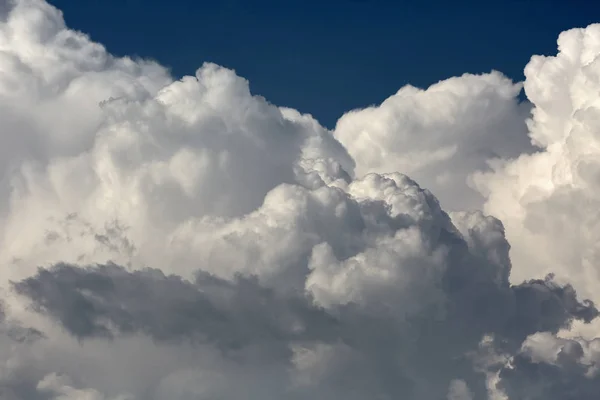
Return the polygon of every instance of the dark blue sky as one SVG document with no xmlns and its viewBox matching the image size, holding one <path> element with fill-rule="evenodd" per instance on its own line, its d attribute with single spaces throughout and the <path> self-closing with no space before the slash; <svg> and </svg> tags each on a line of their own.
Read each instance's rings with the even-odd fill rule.
<svg viewBox="0 0 600 400">
<path fill-rule="evenodd" d="M 171 68 L 175 76 L 191 74 L 205 61 L 211 61 L 234 69 L 249 80 L 254 93 L 262 95 L 275 104 L 293 107 L 312 114 L 331 128 L 339 116 L 347 110 L 380 102 L 406 83 L 424 87 L 445 78 L 466 72 L 477 73 L 498 69 L 514 79 L 521 80 L 523 68 L 532 54 L 552 54 L 556 52 L 556 38 L 561 31 L 573 27 L 583 27 L 600 20 L 600 2 L 593 0 L 507 0 L 500 1 L 399 0 L 168 0 L 49 0 L 63 11 L 69 26 L 90 34 L 93 39 L 102 43 L 114 54 L 150 57 Z"/>
</svg>

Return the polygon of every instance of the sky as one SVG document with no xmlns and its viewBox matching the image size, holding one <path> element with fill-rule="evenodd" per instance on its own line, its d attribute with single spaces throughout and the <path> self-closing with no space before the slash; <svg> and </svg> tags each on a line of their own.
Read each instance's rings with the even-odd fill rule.
<svg viewBox="0 0 600 400">
<path fill-rule="evenodd" d="M 412 4 L 403 25 L 382 7 L 360 1 L 346 5 L 345 19 L 333 1 L 318 13 L 265 3 L 258 10 L 233 2 L 204 10 L 204 25 L 186 8 L 153 9 L 144 2 L 144 14 L 117 13 L 104 1 L 85 13 L 43 0 L 0 0 L 0 400 L 309 400 L 596 400 L 600 391 L 600 87 L 600 24 L 574 20 L 596 16 L 590 8 L 527 2 L 517 19 L 515 9 L 484 11 L 465 7 L 444 11 L 427 4 Z M 285 41 L 288 57 L 293 48 L 285 34 L 306 20 L 313 24 L 314 46 L 305 38 L 296 62 L 281 63 L 257 38 Z M 367 63 L 386 49 L 400 68 L 376 72 L 391 63 Z M 478 25 L 498 41 L 493 47 L 471 28 Z M 215 15 L 242 18 L 252 13 L 243 23 L 224 25 Z M 413 15 L 427 12 L 434 19 L 424 26 Z M 340 38 L 341 55 L 323 49 Z M 108 22 L 102 15 L 118 15 L 122 22 Z M 146 34 L 139 16 L 154 27 Z M 344 33 L 339 24 L 358 27 Z M 319 106 L 338 98 L 333 108 Z M 226 26 L 241 28 L 227 36 Z M 480 45 L 486 53 L 471 52 Z"/>
<path fill-rule="evenodd" d="M 50 0 L 65 13 L 67 24 L 91 35 L 92 39 L 104 44 L 114 54 L 150 57 L 171 68 L 175 76 L 191 74 L 205 61 L 213 62 L 233 69 L 250 81 L 252 90 L 279 105 L 291 107 L 313 115 L 325 126 L 332 128 L 339 117 L 348 110 L 379 103 L 407 83 L 420 87 L 426 87 L 440 80 L 466 73 L 487 73 L 495 68 L 515 80 L 523 80 L 523 67 L 533 54 L 553 54 L 556 50 L 556 37 L 560 32 L 573 27 L 583 27 L 595 22 L 600 14 L 600 5 L 591 0 L 511 0 L 495 3 L 468 0 L 464 1 L 306 0 L 220 0 L 211 2 L 180 0 L 170 1 L 167 8 L 161 0 Z"/>
</svg>

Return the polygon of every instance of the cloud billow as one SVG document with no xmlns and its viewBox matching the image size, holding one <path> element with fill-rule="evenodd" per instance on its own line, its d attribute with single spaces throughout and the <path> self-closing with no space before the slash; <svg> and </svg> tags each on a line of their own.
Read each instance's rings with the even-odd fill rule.
<svg viewBox="0 0 600 400">
<path fill-rule="evenodd" d="M 12 400 L 298 399 L 533 400 L 592 399 L 600 390 L 598 321 L 595 237 L 594 128 L 596 122 L 600 31 L 597 25 L 561 33 L 557 57 L 534 57 L 525 70 L 527 79 L 522 86 L 495 72 L 451 78 L 423 90 L 407 86 L 377 106 L 348 112 L 331 132 L 307 114 L 274 105 L 249 91 L 248 82 L 230 70 L 207 62 L 193 75 L 175 81 L 165 68 L 151 61 L 115 57 L 82 33 L 67 29 L 60 11 L 41 0 L 13 0 L 0 7 L 0 269 L 0 397 Z M 523 85 L 530 101 L 517 100 Z"/>
</svg>

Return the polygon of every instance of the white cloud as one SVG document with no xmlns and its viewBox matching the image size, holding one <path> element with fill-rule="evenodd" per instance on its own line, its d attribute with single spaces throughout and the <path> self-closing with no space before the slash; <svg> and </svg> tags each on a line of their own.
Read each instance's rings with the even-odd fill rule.
<svg viewBox="0 0 600 400">
<path fill-rule="evenodd" d="M 53 396 L 53 400 L 128 400 L 132 398 L 128 396 L 120 396 L 110 399 L 109 399 L 96 390 L 90 389 L 77 389 L 71 386 L 72 384 L 67 377 L 50 374 L 43 378 L 43 380 L 38 383 L 37 388 L 38 392 L 47 393 Z"/>
<path fill-rule="evenodd" d="M 600 88 L 600 25 L 592 25 L 585 29 L 574 29 L 561 34 L 558 41 L 559 53 L 551 57 L 534 56 L 525 69 L 526 78 L 525 89 L 528 97 L 535 105 L 529 125 L 531 138 L 543 148 L 539 152 L 499 163 L 492 173 L 479 174 L 476 179 L 478 188 L 487 198 L 485 211 L 501 219 L 506 226 L 508 238 L 512 246 L 511 258 L 515 267 L 513 279 L 517 281 L 533 275 L 554 272 L 559 280 L 571 282 L 583 296 L 599 301 L 600 277 L 598 264 L 600 260 L 599 234 L 600 230 L 600 188 L 598 184 L 600 145 L 600 99 L 598 95 Z"/>
<path fill-rule="evenodd" d="M 60 12 L 41 0 L 16 0 L 0 10 L 0 181 L 0 286 L 4 307 L 0 317 L 0 397 L 12 400 L 173 400 L 228 398 L 297 399 L 430 399 L 469 400 L 485 398 L 563 399 L 566 392 L 587 400 L 600 386 L 594 365 L 598 358 L 597 340 L 565 337 L 572 324 L 589 322 L 599 314 L 592 304 L 579 302 L 565 278 L 594 260 L 594 145 L 598 42 L 598 27 L 563 34 L 558 59 L 534 58 L 527 68 L 526 92 L 535 107 L 528 137 L 525 118 L 530 106 L 516 101 L 520 87 L 498 73 L 452 78 L 422 90 L 407 86 L 379 106 L 344 114 L 333 133 L 297 110 L 277 107 L 250 93 L 247 82 L 230 70 L 206 63 L 194 75 L 175 82 L 164 68 L 153 62 L 114 57 L 84 35 L 66 28 Z M 592 297 L 595 283 L 573 276 L 575 288 Z M 531 149 L 530 140 L 543 147 L 539 153 L 505 161 Z M 472 209 L 484 204 L 485 211 L 502 218 L 506 224 Z M 562 284 L 543 276 L 556 271 Z M 579 234 L 572 241 L 561 241 L 566 233 Z"/>
<path fill-rule="evenodd" d="M 340 118 L 334 132 L 336 138 L 345 146 L 356 161 L 356 171 L 359 176 L 369 172 L 387 173 L 398 172 L 407 174 L 438 196 L 444 207 L 452 210 L 479 209 L 484 199 L 468 185 L 468 177 L 473 171 L 486 169 L 488 162 L 494 159 L 512 157 L 531 150 L 525 121 L 530 107 L 528 103 L 519 103 L 517 96 L 521 90 L 521 84 L 516 84 L 497 72 L 481 75 L 465 75 L 442 81 L 424 90 L 410 86 L 406 86 L 377 106 L 351 111 Z"/>
</svg>

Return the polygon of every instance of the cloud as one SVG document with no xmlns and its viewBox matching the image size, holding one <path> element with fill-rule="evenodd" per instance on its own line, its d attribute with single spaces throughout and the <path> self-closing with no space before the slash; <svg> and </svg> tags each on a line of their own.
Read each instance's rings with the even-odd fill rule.
<svg viewBox="0 0 600 400">
<path fill-rule="evenodd" d="M 10 58 L 4 80 L 23 85 L 38 81 L 32 88 L 12 89 L 10 82 L 4 82 L 0 97 L 2 109 L 16 121 L 5 130 L 7 143 L 2 161 L 11 167 L 2 180 L 5 194 L 2 199 L 4 258 L 4 262 L 39 263 L 107 260 L 119 253 L 129 256 L 134 248 L 158 246 L 148 241 L 150 232 L 171 232 L 188 219 L 196 217 L 231 217 L 244 215 L 261 205 L 266 194 L 278 185 L 302 180 L 308 185 L 323 185 L 339 178 L 350 179 L 354 163 L 341 145 L 312 118 L 287 109 L 280 109 L 249 93 L 248 83 L 233 72 L 213 64 L 205 64 L 194 76 L 172 81 L 161 66 L 145 61 L 114 58 L 83 35 L 66 29 L 57 10 L 44 3 L 34 0 L 17 2 L 2 30 L 4 57 Z M 102 62 L 92 63 L 88 53 L 93 52 Z M 12 239 L 29 235 L 28 241 Z M 139 260 L 143 265 L 151 260 Z"/>
<path fill-rule="evenodd" d="M 207 62 L 193 75 L 175 81 L 165 68 L 152 61 L 115 57 L 85 35 L 66 28 L 60 11 L 41 0 L 15 0 L 0 7 L 0 264 L 0 296 L 4 305 L 0 321 L 0 397 L 12 400 L 122 400 L 282 398 L 460 400 L 513 398 L 587 399 L 599 391 L 596 316 L 594 280 L 584 281 L 575 273 L 594 264 L 594 227 L 593 134 L 595 125 L 598 27 L 563 33 L 557 58 L 532 58 L 524 85 L 531 103 L 517 101 L 521 86 L 496 72 L 451 78 L 423 90 L 407 86 L 378 106 L 346 113 L 331 132 L 307 114 L 274 105 L 250 92 L 248 82 L 231 70 Z"/>
<path fill-rule="evenodd" d="M 514 157 L 533 150 L 525 121 L 531 108 L 528 102 L 520 103 L 517 97 L 523 85 L 513 82 L 497 71 L 486 74 L 478 75 L 467 74 L 442 81 L 423 90 L 409 85 L 402 88 L 379 105 L 348 112 L 338 120 L 334 133 L 335 137 L 346 147 L 356 162 L 356 171 L 359 176 L 369 172 L 387 173 L 392 172 L 405 173 L 433 192 L 448 210 L 480 209 L 484 200 L 469 184 L 469 177 L 474 171 L 487 170 L 489 161 Z"/>
<path fill-rule="evenodd" d="M 459 377 L 476 396 L 486 395 L 486 375 L 476 371 L 467 354 L 477 353 L 483 336 L 493 334 L 496 350 L 512 355 L 529 335 L 540 331 L 556 333 L 578 319 L 590 322 L 598 313 L 593 305 L 578 303 L 572 288 L 557 286 L 550 278 L 509 286 L 508 244 L 503 240 L 502 224 L 480 214 L 455 214 L 465 232 L 463 236 L 439 207 L 432 195 L 400 176 L 393 176 L 403 184 L 371 175 L 380 186 L 397 185 L 392 207 L 371 198 L 356 207 L 361 224 L 353 235 L 366 235 L 373 230 L 372 245 L 351 253 L 342 248 L 335 251 L 327 239 L 312 248 L 303 293 L 265 281 L 245 278 L 220 279 L 201 271 L 193 282 L 155 270 L 129 271 L 113 264 L 85 267 L 63 264 L 40 270 L 36 275 L 15 283 L 16 292 L 31 299 L 34 309 L 60 323 L 65 330 L 79 340 L 107 337 L 116 340 L 142 334 L 169 345 L 188 343 L 217 350 L 218 376 L 229 382 L 245 371 L 262 371 L 253 378 L 263 382 L 277 380 L 277 387 L 251 384 L 251 393 L 257 396 L 303 398 L 327 392 L 330 398 L 378 396 L 419 398 L 437 398 L 460 390 L 453 382 Z M 211 380 L 209 387 L 178 387 L 181 393 L 209 396 L 219 392 L 238 399 L 237 389 L 228 389 Z M 182 384 L 217 372 L 208 366 L 178 373 L 167 382 L 178 381 Z M 281 222 L 284 229 L 297 230 L 303 225 Z M 347 383 L 361 376 L 356 385 Z M 376 198 L 375 183 L 369 182 Z M 414 213 L 417 204 L 423 213 Z M 327 207 L 331 213 L 340 207 Z"/>
<path fill-rule="evenodd" d="M 528 122 L 530 138 L 542 149 L 535 153 L 496 163 L 492 172 L 477 174 L 475 181 L 479 189 L 486 197 L 485 211 L 501 219 L 507 228 L 507 236 L 512 246 L 511 258 L 515 267 L 514 277 L 515 281 L 537 274 L 554 272 L 558 280 L 571 282 L 581 295 L 598 300 L 600 277 L 598 273 L 599 249 L 598 245 L 600 193 L 597 183 L 600 104 L 597 93 L 600 88 L 600 25 L 592 25 L 584 29 L 574 29 L 561 34 L 558 41 L 559 53 L 555 56 L 534 56 L 525 69 L 525 92 L 534 105 L 532 116 Z"/>
<path fill-rule="evenodd" d="M 600 359 L 600 346 L 599 339 L 588 341 L 582 339 L 576 340 L 561 339 L 545 334 L 537 334 L 526 340 L 520 353 L 515 356 L 510 366 L 505 367 L 500 373 L 502 390 L 511 398 L 526 398 L 534 400 L 549 399 L 580 399 L 584 400 L 596 398 L 600 377 L 597 364 Z"/>
<path fill-rule="evenodd" d="M 530 334 L 540 331 L 555 332 L 575 318 L 590 319 L 597 314 L 595 308 L 576 303 L 572 292 L 542 281 L 509 288 L 506 282 L 497 282 L 495 289 L 491 282 L 475 282 L 480 285 L 488 285 L 488 292 L 476 294 L 473 300 L 473 287 L 456 288 L 449 277 L 443 300 L 432 313 L 421 309 L 402 315 L 374 299 L 372 304 L 356 304 L 323 308 L 306 298 L 283 297 L 261 287 L 254 281 L 238 280 L 231 283 L 203 275 L 195 283 L 185 282 L 175 276 L 166 276 L 157 270 L 130 272 L 114 265 L 83 268 L 66 265 L 58 265 L 16 284 L 17 291 L 31 298 L 36 310 L 59 320 L 66 330 L 80 339 L 109 336 L 113 339 L 142 332 L 160 342 L 191 340 L 199 346 L 208 345 L 219 350 L 220 363 L 231 364 L 235 360 L 243 363 L 218 372 L 228 380 L 233 379 L 241 366 L 244 370 L 272 371 L 259 379 L 271 379 L 278 366 L 288 370 L 280 378 L 288 383 L 277 389 L 294 398 L 301 398 L 324 389 L 336 398 L 351 389 L 360 398 L 368 395 L 395 396 L 413 392 L 412 398 L 442 395 L 450 384 L 452 394 L 459 390 L 451 378 L 458 373 L 479 391 L 484 385 L 484 376 L 476 374 L 460 356 L 477 350 L 480 339 L 485 332 L 495 333 L 499 349 L 517 347 Z M 339 385 L 338 380 L 351 379 L 357 372 L 362 378 L 359 385 Z M 199 377 L 216 372 L 206 367 L 186 374 Z M 477 310 L 464 310 L 474 300 L 484 304 Z M 307 381 L 298 388 L 293 383 L 303 375 Z M 358 364 L 348 370 L 343 360 Z M 444 339 L 453 342 L 453 348 L 447 348 Z M 405 349 L 406 341 L 411 341 L 412 350 Z M 495 318 L 487 318 L 488 312 L 496 312 Z M 506 303 L 513 305 L 509 310 L 502 310 Z M 270 391 L 269 398 L 277 398 L 276 393 Z"/>
<path fill-rule="evenodd" d="M 128 400 L 132 397 L 125 395 L 116 397 L 109 399 L 97 391 L 92 389 L 77 389 L 72 387 L 69 379 L 55 374 L 50 374 L 37 384 L 37 388 L 38 392 L 47 393 L 51 395 L 53 399 L 58 400 Z"/>
</svg>

